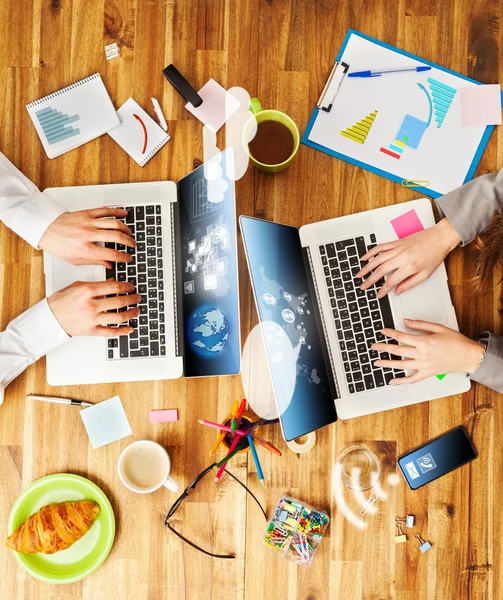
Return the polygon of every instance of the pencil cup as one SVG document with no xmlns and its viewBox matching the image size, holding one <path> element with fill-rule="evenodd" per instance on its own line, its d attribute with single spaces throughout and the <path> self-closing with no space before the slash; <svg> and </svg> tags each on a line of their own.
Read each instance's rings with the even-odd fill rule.
<svg viewBox="0 0 503 600">
<path fill-rule="evenodd" d="M 256 422 L 258 419 L 257 415 L 251 411 L 247 411 L 243 413 L 241 423 L 238 429 L 246 430 L 247 426 Z M 228 433 L 222 440 L 222 445 L 227 449 L 229 449 L 232 443 L 232 434 Z M 222 424 L 230 427 L 232 420 L 232 416 L 230 415 L 222 421 Z M 245 447 L 238 453 L 244 453 L 249 451 L 249 444 L 247 439 L 244 439 Z M 260 426 L 254 433 L 260 434 Z"/>
</svg>

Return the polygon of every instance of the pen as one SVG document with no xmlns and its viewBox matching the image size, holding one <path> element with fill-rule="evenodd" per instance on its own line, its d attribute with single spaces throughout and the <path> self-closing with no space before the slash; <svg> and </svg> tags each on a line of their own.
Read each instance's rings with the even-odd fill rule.
<svg viewBox="0 0 503 600">
<path fill-rule="evenodd" d="M 168 131 L 168 126 L 161 108 L 160 104 L 157 99 L 152 97 L 151 99 L 153 106 L 154 112 L 158 120 L 161 127 L 164 131 Z"/>
<path fill-rule="evenodd" d="M 423 65 L 412 68 L 393 69 L 378 71 L 367 70 L 363 71 L 349 73 L 347 77 L 355 77 L 364 78 L 377 77 L 383 74 L 404 72 L 408 72 L 412 71 L 417 72 L 421 72 L 431 70 L 432 67 Z"/>
<path fill-rule="evenodd" d="M 85 407 L 93 406 L 94 404 L 84 401 L 76 400 L 65 398 L 49 397 L 37 395 L 27 395 L 26 398 L 53 403 L 72 405 L 78 406 Z"/>
<path fill-rule="evenodd" d="M 257 471 L 257 473 L 259 480 L 262 485 L 264 485 L 264 477 L 260 462 L 258 456 L 252 436 L 249 436 L 248 440 L 249 442 L 250 449 L 254 460 Z"/>
</svg>

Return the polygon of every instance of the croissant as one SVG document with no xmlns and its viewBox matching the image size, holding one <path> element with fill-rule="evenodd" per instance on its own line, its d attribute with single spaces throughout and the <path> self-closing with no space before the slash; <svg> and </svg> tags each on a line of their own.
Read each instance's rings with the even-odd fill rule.
<svg viewBox="0 0 503 600">
<path fill-rule="evenodd" d="M 32 554 L 36 553 L 51 554 L 69 548 L 87 532 L 96 518 L 100 510 L 99 505 L 92 501 L 83 500 L 64 502 L 45 506 L 35 513 L 10 536 L 6 542 L 7 547 L 18 552 Z"/>
</svg>

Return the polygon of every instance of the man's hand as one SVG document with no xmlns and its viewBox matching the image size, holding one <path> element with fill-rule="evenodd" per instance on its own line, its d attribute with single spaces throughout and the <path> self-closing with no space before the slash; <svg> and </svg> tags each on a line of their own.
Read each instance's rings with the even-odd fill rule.
<svg viewBox="0 0 503 600">
<path fill-rule="evenodd" d="M 140 309 L 132 306 L 138 304 L 141 300 L 141 295 L 133 294 L 134 286 L 126 282 L 120 282 L 109 280 L 101 282 L 76 282 L 66 288 L 55 293 L 48 298 L 48 304 L 55 317 L 69 336 L 100 336 L 109 337 L 129 334 L 133 332 L 133 327 L 128 326 L 118 327 L 107 327 L 111 324 L 119 324 L 137 317 L 140 313 Z M 130 306 L 125 312 L 105 312 Z M 105 297 L 113 294 L 124 294 L 119 296 Z"/>
<path fill-rule="evenodd" d="M 473 373 L 477 368 L 483 355 L 484 349 L 483 345 L 454 330 L 439 324 L 416 320 L 404 319 L 406 326 L 410 329 L 426 333 L 428 335 L 413 335 L 390 329 L 381 330 L 384 335 L 397 341 L 400 345 L 381 343 L 372 344 L 372 349 L 382 353 L 392 354 L 404 358 L 400 360 L 376 360 L 375 365 L 381 367 L 389 367 L 394 369 L 415 370 L 414 374 L 404 378 L 393 379 L 390 383 L 398 385 L 413 383 L 434 375 L 455 372 Z"/>
<path fill-rule="evenodd" d="M 62 213 L 46 230 L 39 243 L 40 247 L 55 257 L 75 265 L 83 265 L 96 264 L 111 268 L 111 262 L 129 262 L 132 258 L 127 253 L 99 246 L 95 242 L 112 242 L 133 248 L 136 244 L 127 225 L 114 217 L 124 217 L 128 214 L 126 210 L 106 207 L 75 212 Z"/>
</svg>

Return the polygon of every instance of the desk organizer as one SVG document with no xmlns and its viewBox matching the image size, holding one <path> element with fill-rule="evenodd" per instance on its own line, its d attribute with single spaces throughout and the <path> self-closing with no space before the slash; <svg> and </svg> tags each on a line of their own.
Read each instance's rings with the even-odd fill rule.
<svg viewBox="0 0 503 600">
<path fill-rule="evenodd" d="M 329 522 L 329 517 L 327 513 L 316 509 L 288 496 L 282 496 L 278 503 L 264 536 L 263 542 L 270 549 L 284 558 L 306 567 L 310 566 L 318 549 Z"/>
</svg>

